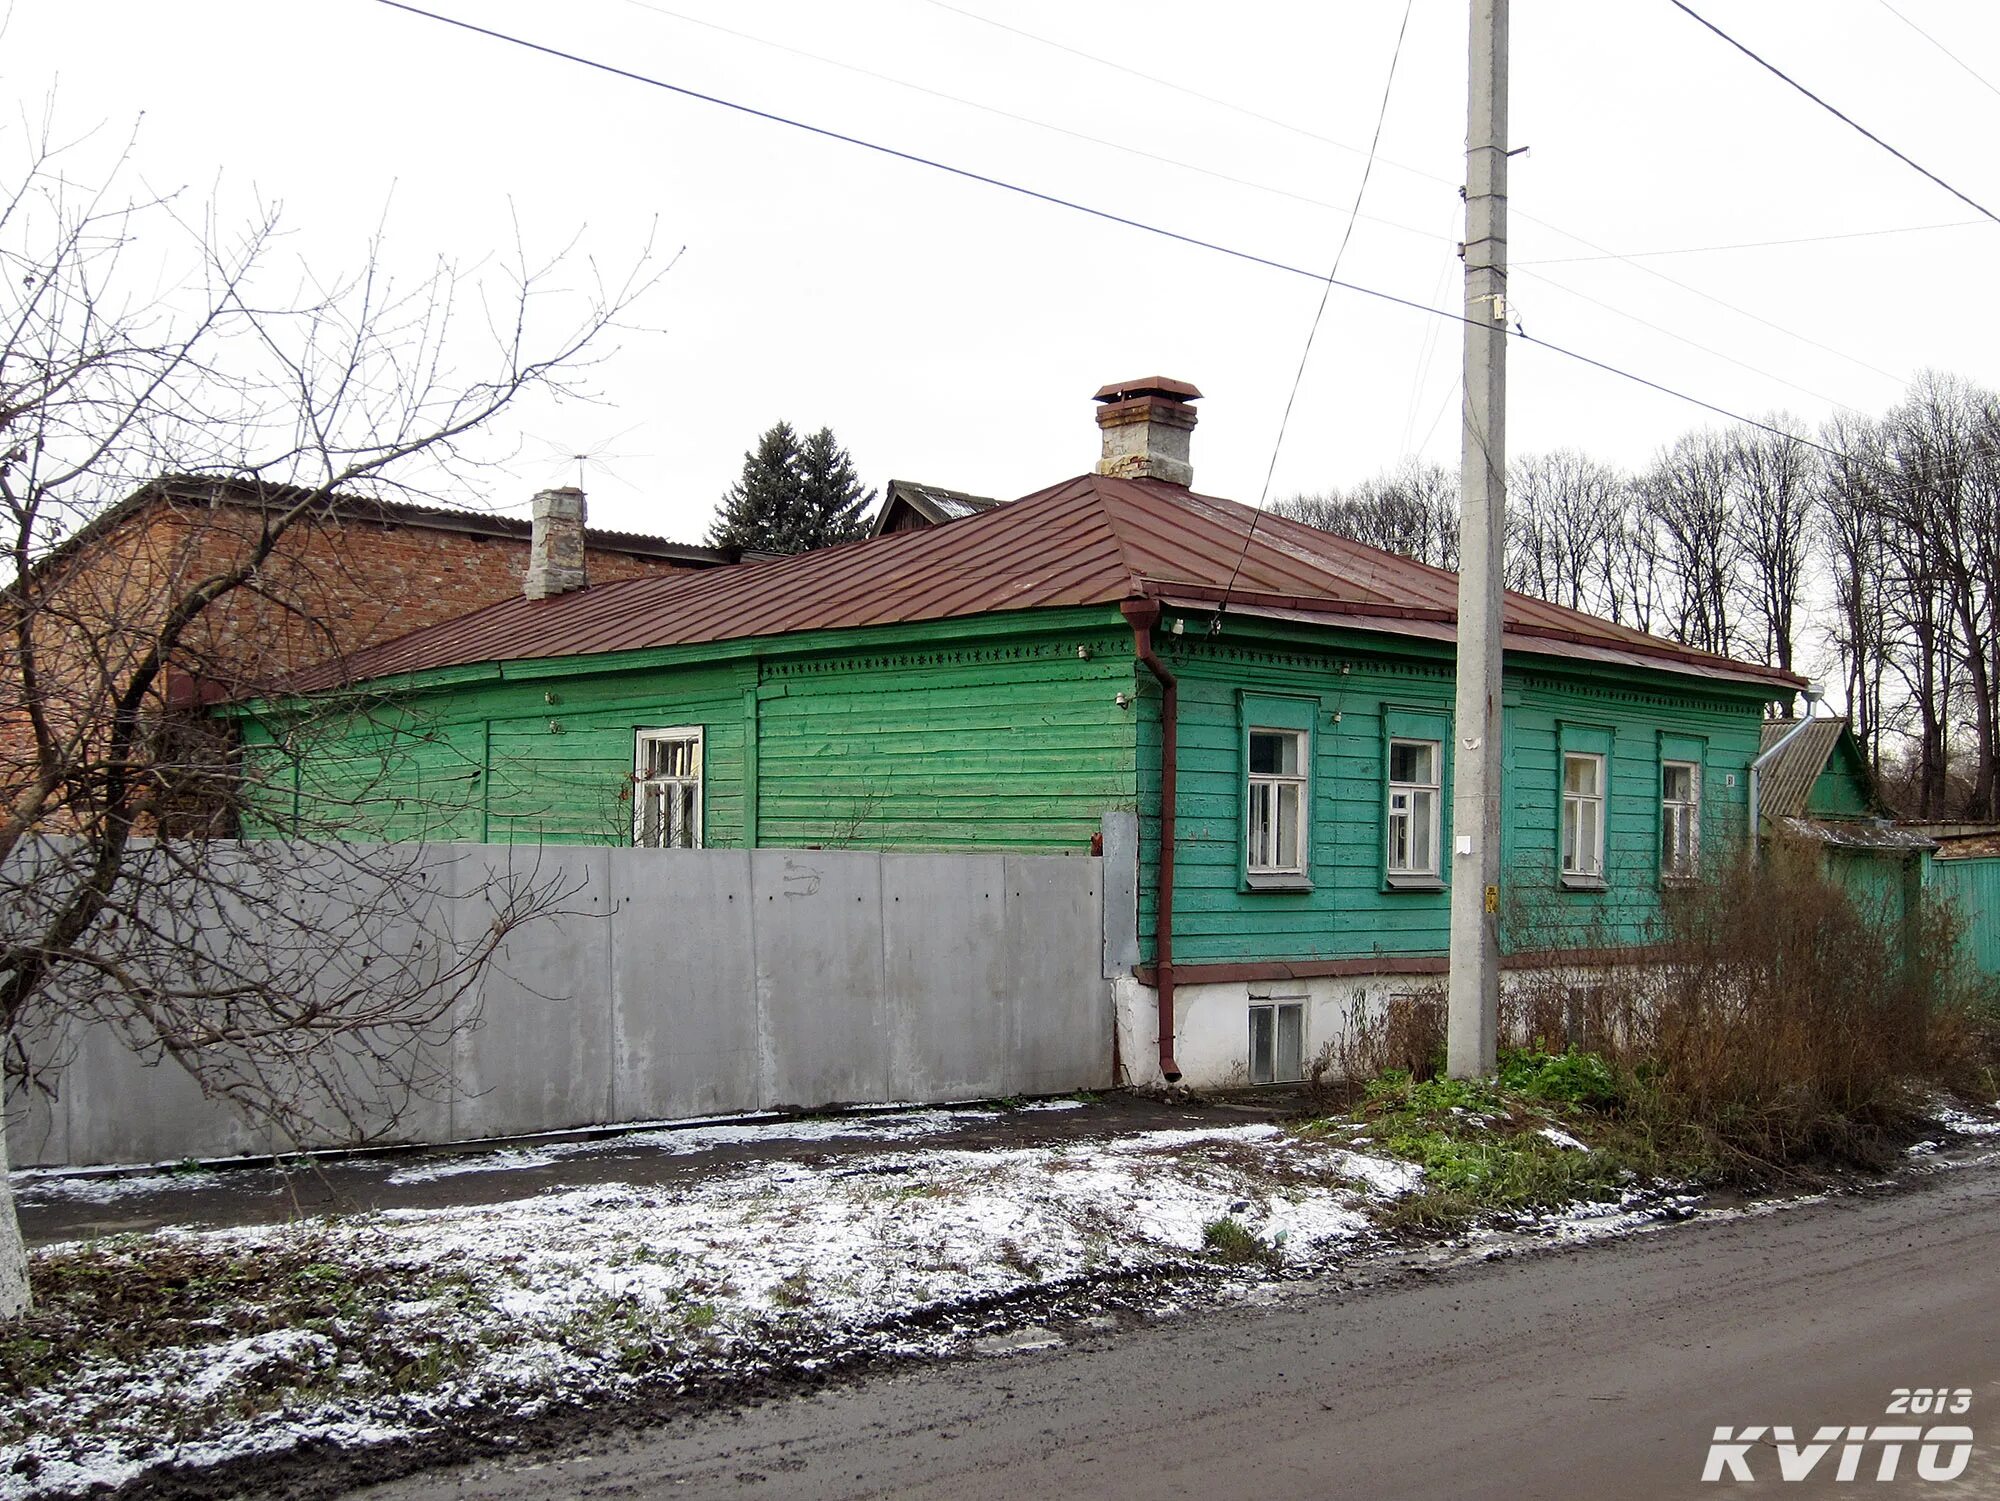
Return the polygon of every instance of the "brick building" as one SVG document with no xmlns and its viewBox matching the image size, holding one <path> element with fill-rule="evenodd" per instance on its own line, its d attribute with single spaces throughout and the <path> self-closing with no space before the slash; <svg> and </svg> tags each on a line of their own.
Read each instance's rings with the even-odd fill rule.
<svg viewBox="0 0 2000 1501">
<path fill-rule="evenodd" d="M 336 495 L 318 501 L 286 530 L 253 579 L 204 613 L 186 634 L 152 696 L 154 703 L 181 706 L 243 694 L 309 664 L 334 659 L 523 592 L 529 583 L 532 523 L 526 519 Z M 272 520 L 294 507 L 306 492 L 227 479 L 170 476 L 150 483 L 93 519 L 34 565 L 26 587 L 5 590 L 10 606 L 26 600 L 37 673 L 34 695 L 60 733 L 91 737 L 118 685 L 153 646 L 170 606 L 202 581 L 242 565 Z M 574 583 L 603 583 L 734 563 L 741 554 L 632 533 L 586 530 L 580 556 L 562 560 Z M 34 746 L 28 727 L 16 620 L 0 633 L 0 783 L 13 795 L 33 778 Z M 581 520 L 583 494 L 566 488 L 536 496 L 538 510 L 552 502 Z"/>
</svg>

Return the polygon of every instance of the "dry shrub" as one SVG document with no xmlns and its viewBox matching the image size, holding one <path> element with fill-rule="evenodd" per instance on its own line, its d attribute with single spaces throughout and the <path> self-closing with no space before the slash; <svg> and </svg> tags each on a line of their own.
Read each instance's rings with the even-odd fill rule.
<svg viewBox="0 0 2000 1501">
<path fill-rule="evenodd" d="M 1322 1056 L 1329 1071 L 1347 1080 L 1368 1080 L 1391 1070 L 1400 1070 L 1419 1080 L 1433 1077 L 1443 1070 L 1446 1041 L 1446 999 L 1443 985 L 1430 985 L 1390 993 L 1379 1006 L 1362 995 L 1351 1007 L 1341 1034 Z"/>
<path fill-rule="evenodd" d="M 1906 917 L 1870 910 L 1823 870 L 1813 851 L 1777 846 L 1760 866 L 1742 862 L 1668 894 L 1648 962 L 1581 972 L 1538 973 L 1515 985 L 1503 1013 L 1503 1039 L 1544 1052 L 1575 1047 L 1603 1055 L 1627 1079 L 1625 1112 L 1666 1134 L 1700 1134 L 1706 1153 L 1724 1170 L 1751 1176 L 1811 1160 L 1879 1163 L 1886 1137 L 1917 1114 L 1923 1088 L 1983 1089 L 1992 1052 L 1990 987 L 1965 963 L 1955 911 L 1927 899 Z"/>
<path fill-rule="evenodd" d="M 1639 1002 L 1639 986 L 1604 969 L 1561 969 L 1529 972 L 1506 983 L 1500 1000 L 1499 1033 L 1501 1043 L 1540 1053 L 1561 1053 L 1572 1049 L 1597 1053 L 1609 1058 L 1619 1055 L 1634 1031 L 1630 1016 Z"/>
</svg>

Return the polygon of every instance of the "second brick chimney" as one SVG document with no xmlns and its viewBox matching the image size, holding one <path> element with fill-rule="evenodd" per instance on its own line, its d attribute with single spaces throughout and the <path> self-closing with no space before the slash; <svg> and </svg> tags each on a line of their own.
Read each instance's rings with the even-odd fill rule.
<svg viewBox="0 0 2000 1501">
<path fill-rule="evenodd" d="M 1191 403 L 1202 395 L 1192 384 L 1157 376 L 1104 386 L 1093 397 L 1100 405 L 1096 418 L 1102 434 L 1102 456 L 1096 467 L 1097 474 L 1126 478 L 1152 478 L 1183 486 L 1191 486 L 1190 434 L 1198 419 Z"/>
<path fill-rule="evenodd" d="M 526 598 L 538 600 L 584 588 L 586 583 L 584 537 L 586 508 L 584 492 L 574 486 L 539 491 L 532 499 L 529 557 L 523 589 Z"/>
</svg>

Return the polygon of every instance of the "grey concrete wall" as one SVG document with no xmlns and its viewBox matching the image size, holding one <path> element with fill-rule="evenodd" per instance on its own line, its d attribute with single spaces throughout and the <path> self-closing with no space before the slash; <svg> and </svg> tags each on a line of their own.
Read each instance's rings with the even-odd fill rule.
<svg viewBox="0 0 2000 1501">
<path fill-rule="evenodd" d="M 561 910 L 512 933 L 457 1015 L 447 1063 L 455 1085 L 444 1097 L 400 1100 L 369 1117 L 376 1140 L 438 1142 L 780 1107 L 1051 1093 L 1110 1086 L 1112 1025 L 1103 888 L 1106 866 L 1122 869 L 1125 859 L 832 851 L 543 848 L 536 873 L 573 887 Z M 8 1139 L 15 1167 L 142 1162 L 264 1153 L 289 1147 L 202 1095 L 179 1066 L 140 1054 L 105 1025 L 76 1026 L 25 1040 L 56 1086 L 56 1097 L 9 1095 Z M 441 889 L 472 892 L 491 872 L 521 868 L 520 847 L 448 845 L 426 853 Z M 440 941 L 471 938 L 484 920 L 475 900 L 439 904 Z M 350 1144 L 331 1128 L 315 1147 Z"/>
</svg>

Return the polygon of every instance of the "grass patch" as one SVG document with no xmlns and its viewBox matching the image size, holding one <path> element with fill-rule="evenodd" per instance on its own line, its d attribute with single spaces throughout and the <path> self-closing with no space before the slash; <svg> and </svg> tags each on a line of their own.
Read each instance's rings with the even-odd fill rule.
<svg viewBox="0 0 2000 1501">
<path fill-rule="evenodd" d="M 1227 1265 L 1268 1265 L 1276 1259 L 1275 1248 L 1233 1217 L 1225 1216 L 1205 1224 L 1203 1232 L 1204 1248 L 1212 1258 Z"/>
<path fill-rule="evenodd" d="M 1587 1054 L 1553 1055 L 1509 1052 L 1497 1080 L 1416 1079 L 1397 1069 L 1371 1082 L 1355 1118 L 1377 1145 L 1425 1170 L 1418 1189 L 1375 1206 L 1376 1221 L 1390 1229 L 1454 1230 L 1484 1215 L 1539 1212 L 1584 1201 L 1614 1201 L 1637 1181 L 1693 1165 L 1665 1162 L 1649 1138 L 1601 1111 L 1618 1101 L 1615 1075 L 1603 1060 Z M 1585 1143 L 1583 1150 L 1554 1137 L 1552 1130 Z"/>
<path fill-rule="evenodd" d="M 193 1240 L 130 1237 L 39 1254 L 29 1262 L 36 1307 L 0 1340 L 0 1442 L 28 1438 L 35 1425 L 29 1399 L 93 1367 L 124 1366 L 141 1370 L 270 1335 L 275 1342 L 213 1405 L 189 1402 L 168 1416 L 161 1439 L 179 1443 L 211 1430 L 219 1417 L 243 1419 L 327 1392 L 336 1379 L 343 1391 L 394 1393 L 434 1387 L 443 1373 L 476 1364 L 481 1352 L 458 1313 L 489 1308 L 487 1294 L 464 1273 L 374 1261 L 358 1265 L 340 1259 L 321 1236 L 308 1234 L 255 1247 L 222 1249 Z"/>
</svg>

